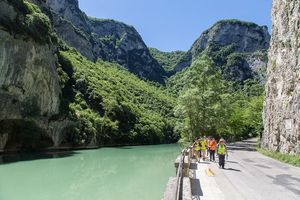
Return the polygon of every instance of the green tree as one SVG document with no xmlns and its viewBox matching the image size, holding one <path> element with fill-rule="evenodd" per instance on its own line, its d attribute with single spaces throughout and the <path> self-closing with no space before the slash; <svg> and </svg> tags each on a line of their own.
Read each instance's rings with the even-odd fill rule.
<svg viewBox="0 0 300 200">
<path fill-rule="evenodd" d="M 187 138 L 190 140 L 196 137 L 214 133 L 221 129 L 224 125 L 220 119 L 222 119 L 226 112 L 224 105 L 223 100 L 226 96 L 226 82 L 222 78 L 221 73 L 218 69 L 214 67 L 212 60 L 207 56 L 203 56 L 192 64 L 192 77 L 189 81 L 179 98 L 178 106 L 176 108 L 176 114 L 181 120 L 180 125 L 181 123 L 181 128 L 182 136 Z"/>
</svg>

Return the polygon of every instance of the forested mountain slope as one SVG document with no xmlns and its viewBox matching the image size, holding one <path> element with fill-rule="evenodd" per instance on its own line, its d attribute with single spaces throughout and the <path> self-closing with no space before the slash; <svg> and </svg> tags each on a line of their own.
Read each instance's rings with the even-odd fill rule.
<svg viewBox="0 0 300 200">
<path fill-rule="evenodd" d="M 185 53 L 184 51 L 180 51 L 164 52 L 159 50 L 155 48 L 151 48 L 149 49 L 151 54 L 160 64 L 164 69 L 168 72 L 172 71 L 176 65 L 184 55 Z"/>
<path fill-rule="evenodd" d="M 123 66 L 133 73 L 137 75 L 141 78 L 161 83 L 163 83 L 166 72 L 161 66 L 151 55 L 143 40 L 135 28 L 126 24 L 114 20 L 104 19 L 99 19 L 88 17 L 85 13 L 81 11 L 78 4 L 78 0 L 30 0 L 39 6 L 46 15 L 48 15 L 58 36 L 64 40 L 68 45 L 77 49 L 84 56 L 93 61 L 100 59 L 111 62 L 115 62 Z"/>
<path fill-rule="evenodd" d="M 181 138 L 190 140 L 197 136 L 207 134 L 218 136 L 222 135 L 234 139 L 259 134 L 262 128 L 261 117 L 264 74 L 266 59 L 265 55 L 269 37 L 265 28 L 249 23 L 233 20 L 219 22 L 203 34 L 188 52 L 162 52 L 156 49 L 148 49 L 140 36 L 134 28 L 123 23 L 112 20 L 89 18 L 78 8 L 78 1 L 64 0 L 14 0 L 16 1 L 0 0 L 0 150 L 36 149 L 48 147 L 80 147 L 110 145 L 172 143 Z M 190 62 L 183 70 L 175 71 L 186 61 Z M 173 75 L 169 79 L 166 75 Z"/>
<path fill-rule="evenodd" d="M 71 146 L 134 144 L 144 144 L 167 143 L 176 141 L 178 137 L 174 131 L 174 123 L 173 108 L 176 100 L 164 90 L 140 79 L 119 65 L 103 61 L 92 62 L 73 49 L 67 46 L 56 34 L 48 17 L 41 12 L 36 5 L 20 0 L 13 1 L 1 0 L 0 5 L 1 12 L 0 17 L 0 56 L 1 60 L 0 71 L 0 149 L 33 149 L 54 146 Z"/>
</svg>

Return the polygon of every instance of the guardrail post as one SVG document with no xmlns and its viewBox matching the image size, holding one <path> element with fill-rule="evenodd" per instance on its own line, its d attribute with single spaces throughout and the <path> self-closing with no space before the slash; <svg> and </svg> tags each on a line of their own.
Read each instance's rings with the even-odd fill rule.
<svg viewBox="0 0 300 200">
<path fill-rule="evenodd" d="M 189 172 L 190 164 L 190 160 L 188 156 L 184 156 L 183 163 L 183 177 L 189 177 Z"/>
<path fill-rule="evenodd" d="M 168 182 L 167 188 L 164 194 L 163 200 L 190 200 L 191 198 L 191 191 L 189 175 L 189 169 L 193 154 L 193 148 L 189 147 L 189 148 L 184 149 L 181 153 L 176 159 L 174 164 L 176 169 L 176 177 L 171 177 Z"/>
<path fill-rule="evenodd" d="M 176 172 L 176 176 L 178 172 L 178 168 L 181 161 L 182 155 L 179 155 L 176 159 L 174 164 L 175 166 Z"/>
</svg>

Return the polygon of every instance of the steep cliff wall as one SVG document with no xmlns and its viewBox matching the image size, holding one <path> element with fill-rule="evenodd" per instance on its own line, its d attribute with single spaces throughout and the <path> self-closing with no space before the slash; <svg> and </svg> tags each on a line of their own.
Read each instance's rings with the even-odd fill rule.
<svg viewBox="0 0 300 200">
<path fill-rule="evenodd" d="M 23 145 L 36 145 L 34 140 L 40 141 L 43 133 L 46 136 L 52 137 L 52 128 L 61 126 L 61 124 L 53 124 L 50 119 L 59 114 L 61 90 L 58 76 L 56 68 L 56 59 L 55 55 L 56 47 L 52 44 L 57 38 L 52 34 L 50 23 L 47 17 L 40 12 L 32 5 L 18 0 L 14 1 L 1 0 L 0 3 L 0 98 L 0 150 L 4 148 L 9 141 L 12 145 L 19 145 L 15 148 L 21 148 L 25 139 L 31 140 Z"/>
<path fill-rule="evenodd" d="M 151 55 L 143 40 L 134 27 L 125 24 L 114 20 L 109 20 L 89 18 L 85 13 L 80 10 L 77 0 L 31 0 L 35 3 L 40 6 L 45 13 L 50 17 L 56 32 L 68 45 L 75 48 L 83 55 L 91 60 L 95 61 L 99 58 L 105 61 L 115 62 L 123 66 L 133 73 L 137 75 L 141 78 L 163 83 L 166 72 L 162 67 Z"/>
<path fill-rule="evenodd" d="M 299 28 L 300 20 L 300 2 L 295 0 L 284 1 L 278 0 L 273 0 L 272 21 L 273 21 L 271 46 L 269 51 L 268 78 L 266 86 L 266 94 L 264 112 L 264 121 L 263 146 L 271 150 L 277 150 L 286 153 L 300 153 L 300 65 L 299 61 L 300 43 L 300 26 Z"/>
</svg>

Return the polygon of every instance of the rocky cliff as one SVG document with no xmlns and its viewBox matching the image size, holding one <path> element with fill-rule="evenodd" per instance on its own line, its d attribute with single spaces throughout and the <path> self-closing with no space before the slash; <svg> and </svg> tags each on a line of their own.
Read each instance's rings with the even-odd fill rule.
<svg viewBox="0 0 300 200">
<path fill-rule="evenodd" d="M 40 6 L 45 13 L 49 16 L 58 35 L 70 46 L 75 48 L 83 55 L 91 60 L 95 61 L 99 58 L 106 61 L 115 62 L 123 66 L 133 73 L 137 75 L 141 78 L 163 83 L 166 72 L 157 61 L 153 58 L 138 32 L 134 28 L 123 23 L 112 20 L 96 19 L 87 17 L 79 8 L 77 0 L 31 0 L 36 4 Z"/>
<path fill-rule="evenodd" d="M 178 136 L 174 133 L 173 116 L 173 110 L 175 99 L 164 90 L 140 79 L 116 63 L 102 61 L 92 62 L 80 54 L 76 49 L 68 47 L 65 42 L 58 37 L 52 25 L 56 23 L 56 30 L 70 34 L 65 36 L 69 41 L 77 39 L 82 42 L 80 49 L 88 51 L 90 47 L 90 41 L 86 36 L 96 37 L 110 45 L 117 45 L 116 50 L 105 46 L 100 49 L 115 59 L 124 59 L 121 55 L 127 55 L 127 62 L 132 61 L 136 68 L 146 59 L 153 60 L 148 51 L 135 30 L 122 23 L 109 20 L 102 20 L 88 19 L 89 27 L 94 34 L 88 35 L 74 26 L 69 20 L 61 18 L 47 7 L 46 1 L 31 0 L 41 6 L 21 0 L 0 0 L 0 151 L 25 150 L 52 147 L 81 147 L 101 145 L 128 144 L 152 144 L 178 141 Z M 144 69 L 136 72 L 143 78 L 157 72 L 153 69 L 148 72 Z M 112 44 L 109 35 L 122 40 Z M 84 27 L 86 23 L 78 24 L 78 26 Z M 71 1 L 57 1 L 61 2 L 73 2 Z M 62 26 L 58 30 L 57 26 Z"/>
<path fill-rule="evenodd" d="M 17 0 L 13 1 L 1 0 L 0 5 L 0 79 L 0 150 L 3 149 L 7 142 L 15 148 L 21 148 L 25 145 L 31 148 L 35 148 L 35 140 L 41 140 L 42 134 L 52 136 L 50 133 L 52 129 L 60 130 L 63 123 L 57 122 L 53 123 L 52 119 L 59 114 L 61 90 L 59 79 L 56 69 L 56 64 L 57 60 L 55 56 L 57 38 L 53 32 L 48 18 L 37 9 L 34 5 Z M 52 138 L 54 144 L 56 138 Z M 27 140 L 26 144 L 23 142 Z"/>
<path fill-rule="evenodd" d="M 266 59 L 266 52 L 269 46 L 270 35 L 269 34 L 266 26 L 259 26 L 253 23 L 236 20 L 222 20 L 213 25 L 210 29 L 206 30 L 194 43 L 189 51 L 185 54 L 181 60 L 175 67 L 174 71 L 178 72 L 191 65 L 192 61 L 202 54 L 207 53 L 223 71 L 226 79 L 238 80 L 239 82 L 257 75 L 259 79 L 265 76 L 260 74 L 266 67 L 267 60 Z"/>
<path fill-rule="evenodd" d="M 287 1 L 273 0 L 272 21 L 273 21 L 271 46 L 269 51 L 268 78 L 266 86 L 266 93 L 264 111 L 264 131 L 262 141 L 263 146 L 271 150 L 277 150 L 284 153 L 300 153 L 300 68 L 299 58 L 300 44 L 300 33 L 299 26 L 300 12 L 299 14 L 300 5 L 300 1 Z"/>
</svg>

